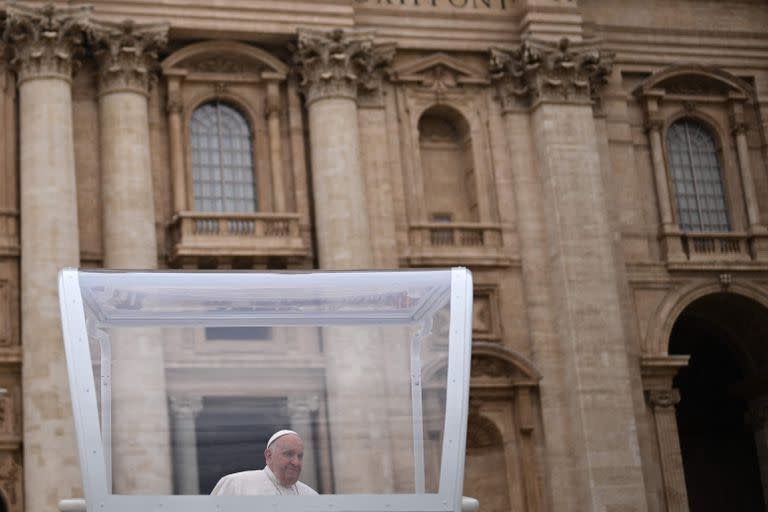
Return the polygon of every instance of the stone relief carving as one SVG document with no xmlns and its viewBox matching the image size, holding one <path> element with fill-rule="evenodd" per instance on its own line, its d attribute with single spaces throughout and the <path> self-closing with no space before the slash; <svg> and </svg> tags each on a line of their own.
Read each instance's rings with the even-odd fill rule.
<svg viewBox="0 0 768 512">
<path fill-rule="evenodd" d="M 206 73 L 224 73 L 239 74 L 249 72 L 258 72 L 261 70 L 257 68 L 249 69 L 244 62 L 220 56 L 200 60 L 189 65 L 189 70 Z"/>
<path fill-rule="evenodd" d="M 437 102 L 442 102 L 449 91 L 456 90 L 466 85 L 487 85 L 488 81 L 482 72 L 456 58 L 446 54 L 440 52 L 424 57 L 413 62 L 398 66 L 392 73 L 393 79 L 399 82 L 412 83 L 418 84 L 421 89 L 430 92 L 434 95 Z"/>
<path fill-rule="evenodd" d="M 490 69 L 492 79 L 496 82 L 503 107 L 527 106 L 540 100 L 575 101 L 591 100 L 599 103 L 599 93 L 606 82 L 612 69 L 614 54 L 597 48 L 595 43 L 585 42 L 573 43 L 567 38 L 562 38 L 557 44 L 528 39 L 519 47 L 511 51 L 497 48 L 491 48 Z"/>
<path fill-rule="evenodd" d="M 146 93 L 159 65 L 157 52 L 167 44 L 168 24 L 138 24 L 126 19 L 123 23 L 95 22 L 88 32 L 88 38 L 99 64 L 99 91 L 103 92 L 119 89 L 135 90 L 142 93 Z"/>
<path fill-rule="evenodd" d="M 394 47 L 389 45 L 383 46 L 374 45 L 372 32 L 348 32 L 338 29 L 328 32 L 304 29 L 300 29 L 298 35 L 298 47 L 294 54 L 294 60 L 297 71 L 301 78 L 300 83 L 308 104 L 318 99 L 335 96 L 356 99 L 359 89 L 367 96 L 380 89 L 381 81 L 394 55 Z"/>
<path fill-rule="evenodd" d="M 11 66 L 16 69 L 19 84 L 32 77 L 47 76 L 70 80 L 76 64 L 76 58 L 82 53 L 86 32 L 90 25 L 91 6 L 57 8 L 51 2 L 42 7 L 34 7 L 18 5 L 14 2 L 9 2 L 6 8 L 6 21 L 2 39 L 12 51 Z"/>
</svg>

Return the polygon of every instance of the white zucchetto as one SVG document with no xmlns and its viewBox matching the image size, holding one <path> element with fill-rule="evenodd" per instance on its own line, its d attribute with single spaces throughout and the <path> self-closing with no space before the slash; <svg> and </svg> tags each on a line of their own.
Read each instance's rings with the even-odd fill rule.
<svg viewBox="0 0 768 512">
<path fill-rule="evenodd" d="M 267 449 L 278 439 L 286 435 L 293 434 L 300 438 L 299 434 L 292 430 L 284 429 L 285 430 L 280 430 L 274 433 L 270 438 L 267 443 L 266 447 Z"/>
</svg>

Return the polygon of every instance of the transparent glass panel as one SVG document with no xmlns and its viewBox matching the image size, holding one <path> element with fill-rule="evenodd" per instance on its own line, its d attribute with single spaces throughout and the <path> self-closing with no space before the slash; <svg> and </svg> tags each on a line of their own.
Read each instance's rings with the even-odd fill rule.
<svg viewBox="0 0 768 512">
<path fill-rule="evenodd" d="M 241 273 L 98 272 L 80 272 L 93 377 L 97 389 L 101 434 L 113 493 L 124 495 L 209 494 L 224 476 L 240 473 L 227 488 L 255 494 L 306 494 L 310 488 L 322 494 L 433 494 L 439 491 L 446 412 L 447 368 L 449 347 L 451 271 L 308 273 L 263 274 Z M 284 459 L 281 439 L 271 446 L 270 473 L 261 472 L 267 463 L 266 444 L 271 435 L 282 429 L 294 430 L 302 440 L 302 448 Z"/>
</svg>

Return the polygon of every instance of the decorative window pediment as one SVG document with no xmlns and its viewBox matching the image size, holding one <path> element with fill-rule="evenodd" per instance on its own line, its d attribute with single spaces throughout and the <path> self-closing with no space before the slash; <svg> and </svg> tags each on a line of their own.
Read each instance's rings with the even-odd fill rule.
<svg viewBox="0 0 768 512">
<path fill-rule="evenodd" d="M 661 92 L 668 94 L 691 95 L 698 95 L 751 98 L 754 94 L 750 85 L 743 80 L 723 70 L 707 66 L 686 65 L 682 66 L 673 66 L 652 75 L 640 84 L 635 91 L 636 96 L 643 97 L 657 95 Z"/>
<path fill-rule="evenodd" d="M 430 89 L 444 90 L 466 85 L 483 85 L 488 84 L 489 80 L 482 71 L 478 70 L 447 54 L 439 52 L 396 67 L 392 75 L 394 81 L 415 83 Z"/>
<path fill-rule="evenodd" d="M 260 49 L 246 44 L 229 41 L 209 41 L 188 46 L 178 51 L 166 59 L 162 65 L 164 74 L 171 74 L 175 71 L 184 72 L 187 80 L 199 79 L 204 80 L 213 78 L 219 75 L 226 75 L 228 81 L 253 81 L 257 82 L 267 78 L 280 80 L 284 80 L 288 73 L 288 66 L 275 57 Z"/>
</svg>

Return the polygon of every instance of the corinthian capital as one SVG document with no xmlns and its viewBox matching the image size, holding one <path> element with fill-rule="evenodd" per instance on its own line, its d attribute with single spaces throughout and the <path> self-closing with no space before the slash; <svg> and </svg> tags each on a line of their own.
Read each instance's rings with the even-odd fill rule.
<svg viewBox="0 0 768 512">
<path fill-rule="evenodd" d="M 75 58 L 82 50 L 85 32 L 88 26 L 91 10 L 90 6 L 57 8 L 51 2 L 42 7 L 33 7 L 20 5 L 10 1 L 6 7 L 6 21 L 3 40 L 12 51 L 11 65 L 16 69 L 19 83 L 32 78 L 53 77 L 71 80 Z"/>
<path fill-rule="evenodd" d="M 540 101 L 590 101 L 599 102 L 599 93 L 612 69 L 614 54 L 597 48 L 594 42 L 583 42 L 573 43 L 567 38 L 562 38 L 558 44 L 528 39 L 518 48 L 511 51 L 495 48 L 491 48 L 490 70 L 492 78 L 497 82 L 503 106 L 507 108 L 515 104 L 530 105 Z"/>
<path fill-rule="evenodd" d="M 380 88 L 382 78 L 394 55 L 394 47 L 389 45 L 375 46 L 372 32 L 345 32 L 339 29 L 328 32 L 300 29 L 298 33 L 298 48 L 294 56 L 295 63 L 301 76 L 301 84 L 308 104 L 318 99 L 330 97 L 344 97 L 356 99 L 359 89 L 365 94 L 371 94 Z"/>
<path fill-rule="evenodd" d="M 157 52 L 167 44 L 168 24 L 136 24 L 129 19 L 121 23 L 95 22 L 89 33 L 89 39 L 99 63 L 99 89 L 100 93 L 128 90 L 147 94 L 154 70 L 158 64 Z"/>
</svg>

